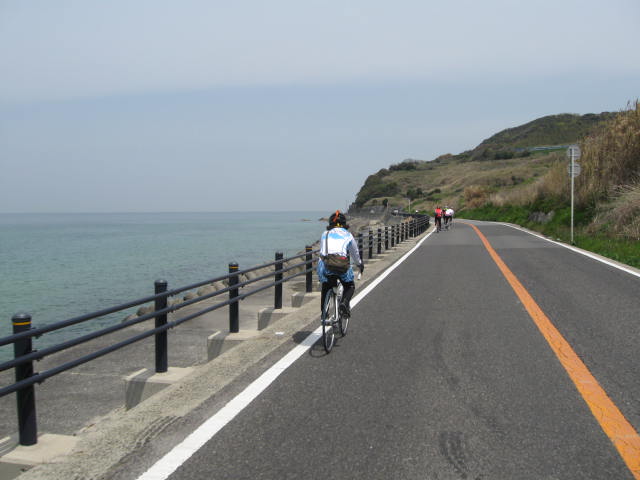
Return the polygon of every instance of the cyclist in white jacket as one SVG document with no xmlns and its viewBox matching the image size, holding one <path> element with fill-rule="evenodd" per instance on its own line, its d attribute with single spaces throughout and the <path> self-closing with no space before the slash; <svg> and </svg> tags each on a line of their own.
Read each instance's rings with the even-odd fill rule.
<svg viewBox="0 0 640 480">
<path fill-rule="evenodd" d="M 451 224 L 453 219 L 454 214 L 454 210 L 453 209 L 449 207 L 445 207 L 444 215 L 445 221 L 445 226 L 450 227 Z"/>
<path fill-rule="evenodd" d="M 338 210 L 330 215 L 327 231 L 323 232 L 320 242 L 320 257 L 317 264 L 317 272 L 319 280 L 322 284 L 320 309 L 322 310 L 327 292 L 336 285 L 338 277 L 344 288 L 342 303 L 339 307 L 342 315 L 350 316 L 350 301 L 355 291 L 354 274 L 350 265 L 345 273 L 333 272 L 326 267 L 324 257 L 330 254 L 336 254 L 349 259 L 349 263 L 357 264 L 362 274 L 364 266 L 359 254 L 357 244 L 353 236 L 349 231 L 345 215 Z"/>
</svg>

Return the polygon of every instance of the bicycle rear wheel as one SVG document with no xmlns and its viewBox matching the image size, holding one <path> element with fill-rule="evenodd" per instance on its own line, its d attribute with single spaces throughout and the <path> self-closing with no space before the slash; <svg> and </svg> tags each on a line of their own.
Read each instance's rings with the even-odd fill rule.
<svg viewBox="0 0 640 480">
<path fill-rule="evenodd" d="M 323 346 L 326 352 L 329 353 L 333 347 L 335 341 L 334 324 L 336 320 L 337 305 L 335 293 L 331 290 L 329 290 L 326 295 L 325 302 L 323 306 L 321 324 L 322 322 L 322 336 Z"/>
</svg>

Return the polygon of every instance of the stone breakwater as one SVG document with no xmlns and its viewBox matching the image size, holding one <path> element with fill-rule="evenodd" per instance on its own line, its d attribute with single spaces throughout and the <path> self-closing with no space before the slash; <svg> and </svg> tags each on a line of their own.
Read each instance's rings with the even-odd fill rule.
<svg viewBox="0 0 640 480">
<path fill-rule="evenodd" d="M 391 215 L 386 212 L 380 214 L 369 216 L 347 216 L 348 219 L 349 229 L 356 239 L 359 231 L 366 235 L 371 228 L 375 233 L 379 227 L 382 228 L 386 225 L 398 224 L 405 220 L 401 217 L 396 217 Z M 168 300 L 168 306 L 176 305 L 189 300 L 208 295 L 215 292 L 223 289 L 229 286 L 228 279 L 220 280 L 201 287 L 196 290 L 186 292 L 185 294 L 177 298 L 172 298 Z M 239 274 L 239 282 L 243 282 L 267 275 L 275 275 L 274 267 L 271 265 L 245 273 Z M 304 271 L 304 266 L 293 266 L 302 262 L 304 258 L 296 258 L 283 262 L 283 269 L 292 268 L 284 273 L 286 277 Z M 150 304 L 139 307 L 137 311 L 123 319 L 123 321 L 128 321 L 147 314 L 153 312 L 155 308 L 153 304 Z M 314 250 L 319 249 L 319 239 L 311 244 Z M 320 222 L 328 223 L 328 218 L 319 218 Z M 294 256 L 300 255 L 306 253 L 303 251 L 299 251 Z"/>
</svg>

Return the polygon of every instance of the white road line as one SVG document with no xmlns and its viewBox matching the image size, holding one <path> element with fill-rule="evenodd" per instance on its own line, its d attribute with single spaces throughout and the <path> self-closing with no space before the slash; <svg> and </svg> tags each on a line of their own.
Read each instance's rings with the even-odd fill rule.
<svg viewBox="0 0 640 480">
<path fill-rule="evenodd" d="M 547 241 L 549 242 L 568 249 L 588 257 L 605 264 L 613 267 L 640 278 L 640 273 L 629 268 L 620 265 L 592 253 L 570 245 L 552 240 L 541 235 L 527 230 L 519 226 L 507 223 L 495 222 L 501 225 L 510 227 Z"/>
<path fill-rule="evenodd" d="M 165 480 L 219 431 L 265 390 L 275 379 L 299 358 L 321 338 L 321 328 L 320 326 L 301 343 L 295 347 L 229 402 L 220 410 L 201 425 L 138 478 L 138 480 Z M 352 299 L 351 305 L 355 306 L 365 297 L 385 278 L 411 255 L 433 232 L 432 231 L 416 244 L 413 248 L 387 269 L 362 291 Z"/>
</svg>

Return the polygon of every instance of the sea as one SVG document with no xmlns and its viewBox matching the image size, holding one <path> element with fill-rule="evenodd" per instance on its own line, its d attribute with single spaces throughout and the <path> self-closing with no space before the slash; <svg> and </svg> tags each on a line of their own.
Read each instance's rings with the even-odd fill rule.
<svg viewBox="0 0 640 480">
<path fill-rule="evenodd" d="M 13 315 L 19 312 L 30 313 L 35 328 L 154 294 L 154 280 L 165 279 L 170 289 L 188 285 L 226 274 L 229 262 L 237 262 L 242 269 L 274 260 L 275 252 L 282 251 L 286 257 L 296 254 L 319 239 L 326 224 L 320 220 L 324 212 L 312 211 L 282 212 L 138 213 L 18 214 L 0 214 L 0 337 L 11 335 Z M 123 319 L 125 314 L 120 312 L 114 315 L 47 334 L 38 339 L 38 348 L 86 333 Z M 13 358 L 13 346 L 0 346 L 0 361 Z"/>
</svg>

